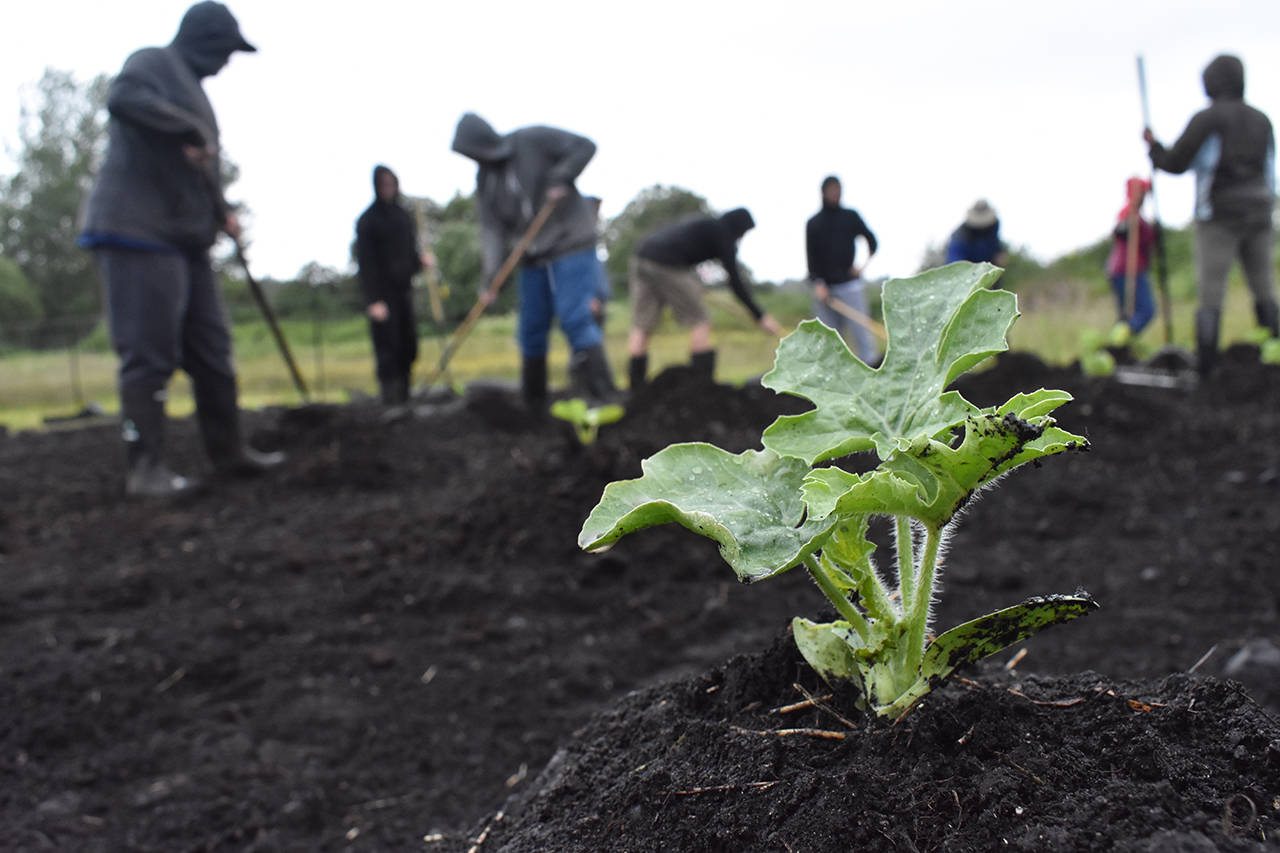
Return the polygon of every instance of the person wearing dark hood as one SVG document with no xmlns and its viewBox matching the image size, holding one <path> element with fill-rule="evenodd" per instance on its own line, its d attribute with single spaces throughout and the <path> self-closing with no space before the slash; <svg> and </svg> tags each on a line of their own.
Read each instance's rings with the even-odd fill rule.
<svg viewBox="0 0 1280 853">
<path fill-rule="evenodd" d="M 590 302 L 598 290 L 601 273 L 596 250 L 597 232 L 594 205 L 577 190 L 575 181 L 595 154 L 596 146 L 590 139 L 555 127 L 531 126 L 500 136 L 482 117 L 469 112 L 459 120 L 451 149 L 478 163 L 476 196 L 480 227 L 484 278 L 491 281 L 512 247 L 519 241 L 543 206 L 553 200 L 556 207 L 523 254 L 519 276 L 519 316 L 518 339 L 522 354 L 521 382 L 523 397 L 532 412 L 546 410 L 548 339 L 553 318 L 557 320 L 571 347 L 570 374 L 574 393 L 596 402 L 614 399 L 616 388 L 604 349 L 602 332 L 591 314 Z"/>
<path fill-rule="evenodd" d="M 727 275 L 731 290 L 761 328 L 777 336 L 783 332 L 777 322 L 759 307 L 742 279 L 737 260 L 737 243 L 756 224 L 747 208 L 735 208 L 718 217 L 702 216 L 675 223 L 650 234 L 639 243 L 629 264 L 629 280 L 632 305 L 632 326 L 629 337 L 629 383 L 633 392 L 644 385 L 647 373 L 649 341 L 660 320 L 664 308 L 669 306 L 677 322 L 690 327 L 690 357 L 694 370 L 709 380 L 714 378 L 715 354 L 710 342 L 711 322 L 705 304 L 704 287 L 695 267 L 706 261 L 718 261 Z"/>
<path fill-rule="evenodd" d="M 419 252 L 415 220 L 401 204 L 398 178 L 388 167 L 381 165 L 374 168 L 373 179 L 375 198 L 356 222 L 356 256 L 359 282 L 364 296 L 375 356 L 376 372 L 383 403 L 398 407 L 408 402 L 412 366 L 418 355 L 418 342 L 412 303 L 412 277 L 434 260 L 427 252 Z"/>
<path fill-rule="evenodd" d="M 1211 106 L 1195 114 L 1171 148 L 1160 144 L 1149 127 L 1143 130 L 1153 167 L 1178 175 L 1191 168 L 1196 175 L 1195 238 L 1199 298 L 1195 322 L 1198 364 L 1202 377 L 1212 372 L 1217 360 L 1222 308 L 1229 270 L 1238 257 L 1253 298 L 1257 322 L 1274 336 L 1280 336 L 1280 317 L 1273 282 L 1273 209 L 1276 197 L 1275 138 L 1268 116 L 1244 102 L 1244 66 L 1238 57 L 1221 54 L 1210 62 L 1201 76 Z"/>
<path fill-rule="evenodd" d="M 838 332 L 845 341 L 865 363 L 872 364 L 879 360 L 879 348 L 873 335 L 865 326 L 854 321 L 831 305 L 834 300 L 869 319 L 869 307 L 860 268 L 855 265 L 856 240 L 859 236 L 865 241 L 868 251 L 868 260 L 876 253 L 878 246 L 876 238 L 856 210 L 841 206 L 842 186 L 838 178 L 833 175 L 824 179 L 821 185 L 822 209 L 806 223 L 806 248 L 809 278 L 814 288 L 814 311 L 819 320 Z"/>
<path fill-rule="evenodd" d="M 190 378 L 202 440 L 216 472 L 240 475 L 258 473 L 283 462 L 282 453 L 260 453 L 243 443 L 230 337 L 219 287 L 210 265 L 209 251 L 221 230 L 237 239 L 241 228 L 221 190 L 218 125 L 201 81 L 221 71 L 235 51 L 254 52 L 226 5 L 203 1 L 188 8 L 169 46 L 145 48 L 130 55 L 108 89 L 109 139 L 106 157 L 86 205 L 79 244 L 92 250 L 105 286 L 110 334 L 120 360 L 118 380 L 128 469 L 125 486 L 128 495 L 162 497 L 179 495 L 195 487 L 195 481 L 172 472 L 164 458 L 167 385 L 175 369 L 182 368 Z"/>
<path fill-rule="evenodd" d="M 965 261 L 976 263 L 984 262 L 1002 266 L 1006 258 L 1006 248 L 1000 237 L 1000 221 L 995 211 L 986 199 L 978 199 L 968 211 L 963 222 L 950 236 L 946 253 L 946 263 Z"/>
</svg>

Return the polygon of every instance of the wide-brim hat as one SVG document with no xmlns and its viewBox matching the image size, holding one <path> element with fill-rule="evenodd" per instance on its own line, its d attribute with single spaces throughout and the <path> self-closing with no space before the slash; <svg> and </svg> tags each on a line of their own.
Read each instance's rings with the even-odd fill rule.
<svg viewBox="0 0 1280 853">
<path fill-rule="evenodd" d="M 990 227 L 996 223 L 998 218 L 996 212 L 985 199 L 980 199 L 972 206 L 966 214 L 964 223 L 967 227 L 978 229 Z"/>
</svg>

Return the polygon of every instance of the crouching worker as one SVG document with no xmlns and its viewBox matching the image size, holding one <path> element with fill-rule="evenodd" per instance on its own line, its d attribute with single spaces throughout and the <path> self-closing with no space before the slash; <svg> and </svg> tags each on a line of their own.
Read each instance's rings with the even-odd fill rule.
<svg viewBox="0 0 1280 853">
<path fill-rule="evenodd" d="M 710 380 L 714 377 L 715 352 L 710 343 L 711 322 L 705 303 L 704 287 L 696 269 L 698 264 L 713 260 L 719 261 L 727 275 L 730 288 L 761 328 L 777 336 L 782 331 L 778 323 L 758 306 L 741 277 L 737 260 L 737 242 L 756 224 L 746 208 L 736 208 L 717 218 L 705 216 L 676 223 L 649 235 L 637 247 L 628 269 L 632 304 L 632 327 L 629 337 L 629 378 L 632 391 L 644 385 L 647 372 L 649 343 L 665 307 L 670 306 L 677 322 L 690 327 L 690 355 L 693 369 Z"/>
<path fill-rule="evenodd" d="M 241 228 L 221 192 L 218 125 L 200 81 L 224 68 L 233 52 L 256 50 L 241 34 L 234 16 L 219 2 L 201 2 L 186 11 L 175 39 L 166 47 L 143 48 L 130 56 L 108 90 L 109 146 L 86 209 L 80 244 L 92 250 L 105 285 L 110 333 L 120 360 L 118 380 L 128 467 L 125 491 L 132 496 L 171 497 L 194 489 L 195 481 L 172 472 L 164 458 L 167 384 L 179 367 L 190 377 L 202 440 L 217 472 L 241 475 L 258 473 L 284 461 L 281 453 L 259 453 L 243 443 L 240 428 L 237 383 L 220 289 L 210 265 L 209 251 L 221 229 L 236 239 Z"/>
<path fill-rule="evenodd" d="M 522 256 L 520 269 L 518 338 L 522 354 L 521 382 L 523 396 L 531 411 L 540 412 L 546 408 L 548 339 L 553 318 L 557 320 L 571 347 L 570 371 L 573 393 L 596 402 L 613 400 L 617 392 L 604 350 L 602 333 L 591 313 L 591 299 L 597 294 L 601 274 L 596 249 L 596 215 L 594 206 L 573 184 L 595 153 L 596 145 L 585 137 L 547 126 L 531 126 L 501 136 L 479 115 L 468 113 L 458 122 L 452 148 L 478 164 L 476 198 L 480 224 L 484 277 L 487 282 L 497 273 L 505 256 L 526 232 L 542 207 L 551 200 L 557 205 Z"/>
<path fill-rule="evenodd" d="M 1114 242 L 1107 263 L 1107 274 L 1116 297 L 1119 321 L 1112 335 L 1112 344 L 1119 346 L 1126 344 L 1132 335 L 1140 333 L 1155 315 L 1155 305 L 1148 273 L 1152 249 L 1156 241 L 1155 226 L 1141 217 L 1140 210 L 1151 185 L 1146 180 L 1134 177 L 1127 182 L 1128 202 L 1120 212 L 1113 234 Z"/>
<path fill-rule="evenodd" d="M 398 178 L 389 168 L 379 165 L 374 171 L 375 200 L 359 217 L 356 227 L 356 255 L 359 281 L 365 300 L 375 358 L 376 374 L 383 403 L 393 407 L 408 403 L 412 365 L 418 356 L 418 341 L 412 302 L 412 278 L 423 268 L 434 263 L 434 257 L 417 249 L 417 228 L 414 220 L 401 204 Z"/>
</svg>

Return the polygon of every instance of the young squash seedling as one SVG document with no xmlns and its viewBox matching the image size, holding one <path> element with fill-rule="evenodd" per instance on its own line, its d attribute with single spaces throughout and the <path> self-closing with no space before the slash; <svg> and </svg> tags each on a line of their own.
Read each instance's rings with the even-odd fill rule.
<svg viewBox="0 0 1280 853">
<path fill-rule="evenodd" d="M 597 437 L 600 426 L 616 422 L 624 416 L 624 410 L 622 406 L 615 404 L 592 407 L 580 397 L 554 402 L 550 410 L 552 415 L 573 425 L 580 443 L 585 446 L 591 445 Z"/>
<path fill-rule="evenodd" d="M 794 638 L 806 661 L 829 683 L 854 685 L 865 708 L 880 716 L 901 717 L 956 667 L 986 657 L 1051 625 L 1081 616 L 1097 606 L 1087 593 L 1034 598 L 952 628 L 928 642 L 930 609 L 937 592 L 944 541 L 959 511 L 983 488 L 1016 467 L 1068 450 L 1086 448 L 1087 440 L 1058 428 L 1049 414 L 1071 397 L 1061 390 L 1020 393 L 1001 406 L 980 409 L 946 387 L 960 374 L 1007 347 L 1006 335 L 1017 314 L 1014 294 L 988 288 L 1001 273 L 992 265 L 959 263 L 884 285 L 883 302 L 888 342 L 883 364 L 874 370 L 855 357 L 835 332 L 816 320 L 806 321 L 780 343 L 774 368 L 762 380 L 768 388 L 812 401 L 812 411 L 779 418 L 763 432 L 764 449 L 733 454 L 706 443 L 673 444 L 643 462 L 641 478 L 610 483 L 580 532 L 580 547 L 601 550 L 630 532 L 672 521 L 718 542 L 721 554 L 743 582 L 755 582 L 803 565 L 836 609 L 839 620 L 820 624 L 798 616 L 792 623 Z M 891 580 L 875 566 L 868 522 L 875 516 L 889 516 L 897 541 L 896 577 Z M 875 469 L 859 476 L 825 463 L 861 451 L 873 451 L 880 461 Z"/>
</svg>

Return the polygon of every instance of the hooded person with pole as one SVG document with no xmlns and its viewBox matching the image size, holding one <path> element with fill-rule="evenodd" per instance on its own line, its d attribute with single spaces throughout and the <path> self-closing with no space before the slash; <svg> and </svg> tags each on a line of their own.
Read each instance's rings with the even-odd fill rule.
<svg viewBox="0 0 1280 853">
<path fill-rule="evenodd" d="M 105 285 L 109 328 L 120 361 L 118 381 L 127 460 L 126 493 L 132 496 L 173 497 L 192 490 L 196 483 L 171 471 L 164 457 L 167 385 L 175 369 L 182 368 L 191 380 L 200 432 L 216 472 L 238 475 L 256 474 L 283 462 L 283 454 L 257 452 L 242 441 L 232 346 L 219 288 L 208 254 L 220 230 L 237 239 L 241 226 L 221 192 L 219 133 L 214 113 L 201 82 L 221 70 L 235 51 L 254 52 L 226 5 L 201 1 L 188 9 L 171 44 L 141 49 L 130 56 L 109 88 L 107 107 L 110 115 L 108 151 L 85 210 L 79 244 L 92 250 Z"/>
<path fill-rule="evenodd" d="M 435 259 L 426 251 L 419 252 L 416 221 L 402 205 L 398 179 L 392 170 L 379 164 L 373 172 L 374 200 L 357 220 L 355 249 L 359 281 L 364 297 L 375 356 L 376 373 L 383 403 L 389 406 L 402 406 L 408 402 L 412 366 L 418 355 L 418 340 L 412 301 L 412 279 L 420 270 L 433 264 Z"/>
<path fill-rule="evenodd" d="M 476 197 L 480 226 L 484 280 L 492 280 L 507 255 L 547 206 L 554 205 L 522 255 L 519 276 L 519 310 L 518 339 L 522 355 L 521 378 L 522 396 L 532 412 L 544 411 L 547 398 L 547 356 L 552 319 L 557 320 L 571 347 L 570 374 L 574 393 L 595 402 L 612 400 L 617 392 L 603 345 L 603 337 L 589 307 L 600 280 L 595 207 L 580 194 L 574 183 L 594 155 L 597 146 L 586 137 L 548 126 L 529 126 L 501 136 L 482 117 L 469 112 L 458 121 L 452 149 L 478 163 Z"/>
<path fill-rule="evenodd" d="M 1199 299 L 1195 321 L 1198 368 L 1202 377 L 1211 373 L 1217 361 L 1222 308 L 1230 267 L 1238 257 L 1253 298 L 1257 322 L 1275 337 L 1280 335 L 1280 316 L 1273 283 L 1273 210 L 1276 198 L 1275 137 L 1269 117 L 1244 101 L 1244 65 L 1238 57 L 1220 54 L 1203 70 L 1202 81 L 1211 105 L 1193 116 L 1177 141 L 1169 148 L 1157 141 L 1150 127 L 1143 129 L 1153 167 L 1175 174 L 1192 169 L 1196 176 L 1195 239 Z"/>
</svg>

